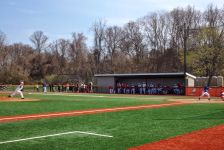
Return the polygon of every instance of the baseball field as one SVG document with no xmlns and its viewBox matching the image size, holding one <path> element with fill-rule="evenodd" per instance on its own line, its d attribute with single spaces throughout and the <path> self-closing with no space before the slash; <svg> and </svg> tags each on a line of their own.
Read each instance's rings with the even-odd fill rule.
<svg viewBox="0 0 224 150">
<path fill-rule="evenodd" d="M 8 98 L 6 93 L 0 93 L 0 149 L 3 150 L 94 150 L 120 150 L 129 149 L 133 150 L 154 149 L 170 149 L 174 150 L 181 149 L 211 149 L 219 150 L 224 149 L 224 102 L 217 98 L 212 98 L 210 103 L 206 98 L 198 102 L 196 97 L 174 96 L 129 95 L 107 94 L 91 94 L 49 93 L 45 94 L 39 93 L 25 93 L 25 100 L 18 97 Z"/>
</svg>

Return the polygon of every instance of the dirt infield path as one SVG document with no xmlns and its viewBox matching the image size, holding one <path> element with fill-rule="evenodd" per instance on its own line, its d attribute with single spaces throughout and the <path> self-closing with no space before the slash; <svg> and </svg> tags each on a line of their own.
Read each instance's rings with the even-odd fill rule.
<svg viewBox="0 0 224 150">
<path fill-rule="evenodd" d="M 171 138 L 170 138 L 156 142 L 151 143 L 136 147 L 127 149 L 130 150 L 224 150 L 224 125 L 221 125 L 213 127 L 196 131 L 186 134 Z"/>
<path fill-rule="evenodd" d="M 7 122 L 13 122 L 23 120 L 41 119 L 44 118 L 62 117 L 67 116 L 77 116 L 87 114 L 103 113 L 108 112 L 124 111 L 127 110 L 137 110 L 142 109 L 155 108 L 171 106 L 180 105 L 185 105 L 190 103 L 180 102 L 169 102 L 171 103 L 159 104 L 150 105 L 132 106 L 126 107 L 108 108 L 100 109 L 86 110 L 78 111 L 60 112 L 50 113 L 40 114 L 18 115 L 20 116 L 1 116 L 0 119 L 0 123 Z"/>
</svg>

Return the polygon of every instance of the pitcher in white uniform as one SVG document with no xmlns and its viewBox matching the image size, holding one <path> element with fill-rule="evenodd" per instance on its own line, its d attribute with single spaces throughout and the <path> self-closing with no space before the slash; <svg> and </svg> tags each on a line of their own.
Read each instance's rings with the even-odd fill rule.
<svg viewBox="0 0 224 150">
<path fill-rule="evenodd" d="M 23 80 L 22 82 L 21 80 L 20 85 L 18 85 L 14 92 L 10 95 L 9 96 L 9 97 L 13 97 L 17 94 L 20 94 L 22 100 L 23 98 L 24 100 L 23 92 L 22 92 L 24 84 Z"/>
</svg>

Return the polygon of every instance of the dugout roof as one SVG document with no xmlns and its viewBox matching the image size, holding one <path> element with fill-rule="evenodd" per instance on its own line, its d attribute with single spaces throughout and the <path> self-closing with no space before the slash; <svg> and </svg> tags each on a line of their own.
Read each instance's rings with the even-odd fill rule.
<svg viewBox="0 0 224 150">
<path fill-rule="evenodd" d="M 98 77 L 113 77 L 126 78 L 126 77 L 130 78 L 134 77 L 132 78 L 141 77 L 139 78 L 144 77 L 142 78 L 147 77 L 184 77 L 185 75 L 183 72 L 180 72 L 176 73 L 138 73 L 122 74 L 96 74 L 93 76 Z M 191 78 L 196 79 L 196 76 L 192 75 L 188 73 L 185 74 L 187 75 L 186 76 Z"/>
</svg>

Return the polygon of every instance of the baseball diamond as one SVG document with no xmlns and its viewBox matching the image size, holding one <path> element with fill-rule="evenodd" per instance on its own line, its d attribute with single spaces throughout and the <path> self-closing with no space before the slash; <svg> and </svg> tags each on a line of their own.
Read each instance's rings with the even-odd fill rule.
<svg viewBox="0 0 224 150">
<path fill-rule="evenodd" d="M 0 0 L 0 150 L 224 150 L 224 27 L 224 0 L 174 0 L 170 1 L 160 0 L 41 0 L 32 1 L 23 0 Z"/>
<path fill-rule="evenodd" d="M 68 149 L 89 149 L 93 147 L 96 149 L 147 149 L 151 146 L 149 143 L 157 141 L 166 140 L 171 144 L 183 136 L 183 138 L 190 133 L 201 134 L 196 131 L 206 129 L 202 134 L 212 138 L 211 146 L 218 150 L 223 146 L 218 142 L 212 142 L 224 138 L 220 132 L 219 136 L 213 136 L 213 131 L 207 131 L 207 128 L 213 127 L 216 131 L 215 126 L 224 124 L 223 113 L 224 102 L 218 98 L 214 98 L 210 101 L 203 99 L 199 101 L 194 97 L 154 95 L 149 96 L 145 95 L 111 94 L 90 94 L 80 93 L 76 94 L 68 93 L 49 93 L 45 94 L 39 93 L 25 93 L 25 99 L 20 99 L 19 95 L 13 98 L 6 97 L 7 93 L 1 94 L 0 107 L 0 131 L 2 136 L 0 138 L 0 148 L 8 150 L 23 147 L 23 149 L 30 149 L 30 147 L 37 147 L 41 149 L 48 149 L 49 146 L 54 149 L 62 149 L 65 147 Z M 193 136 L 197 141 L 198 137 L 192 135 L 191 140 L 185 140 L 184 144 L 188 148 L 192 146 Z M 207 144 L 207 138 L 197 146 L 197 148 L 202 149 Z M 156 144 L 151 144 L 155 147 L 163 147 L 163 141 Z M 102 135 L 95 137 L 88 134 L 92 133 Z M 103 135 L 113 136 L 113 138 L 102 138 Z M 75 131 L 83 132 L 85 134 L 81 134 Z M 170 138 L 175 140 L 168 141 Z M 182 145 L 175 144 L 177 147 Z"/>
</svg>

